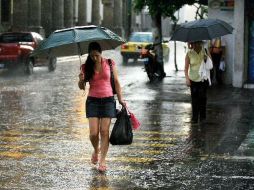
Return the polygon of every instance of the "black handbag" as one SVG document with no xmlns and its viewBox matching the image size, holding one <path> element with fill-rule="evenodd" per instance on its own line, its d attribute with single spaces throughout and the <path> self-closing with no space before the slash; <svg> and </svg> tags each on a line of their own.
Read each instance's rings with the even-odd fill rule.
<svg viewBox="0 0 254 190">
<path fill-rule="evenodd" d="M 128 113 L 125 107 L 121 107 L 123 108 L 118 112 L 116 121 L 113 127 L 110 137 L 109 142 L 113 145 L 128 145 L 132 143 L 133 139 L 133 134 L 132 127 L 129 114 Z"/>
</svg>

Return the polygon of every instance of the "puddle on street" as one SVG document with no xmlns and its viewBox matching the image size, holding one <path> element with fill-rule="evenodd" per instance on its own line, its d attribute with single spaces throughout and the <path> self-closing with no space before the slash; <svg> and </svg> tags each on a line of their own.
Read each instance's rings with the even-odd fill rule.
<svg viewBox="0 0 254 190">
<path fill-rule="evenodd" d="M 92 149 L 89 139 L 88 121 L 85 117 L 84 93 L 78 90 L 77 83 L 77 74 L 80 63 L 61 63 L 53 74 L 43 69 L 35 70 L 35 74 L 29 77 L 23 76 L 10 77 L 2 76 L 0 84 L 0 162 L 1 174 L 0 187 L 5 189 L 65 189 L 151 189 L 155 187 L 159 189 L 182 189 L 192 187 L 196 189 L 206 189 L 210 187 L 219 187 L 222 183 L 225 188 L 242 187 L 253 180 L 254 172 L 253 160 L 248 159 L 254 156 L 252 139 L 254 122 L 250 111 L 253 107 L 244 103 L 240 105 L 220 105 L 211 103 L 208 107 L 208 117 L 206 122 L 195 126 L 190 124 L 191 111 L 190 98 L 185 87 L 181 86 L 183 78 L 178 74 L 180 82 L 176 80 L 173 74 L 166 78 L 162 84 L 156 85 L 148 83 L 145 73 L 140 74 L 142 65 L 128 66 L 119 66 L 120 77 L 125 78 L 123 83 L 125 96 L 130 109 L 142 123 L 140 129 L 134 132 L 134 143 L 129 146 L 110 146 L 108 157 L 108 171 L 104 174 L 99 173 L 96 168 L 90 164 Z M 125 76 L 136 76 L 140 78 L 128 81 Z"/>
</svg>

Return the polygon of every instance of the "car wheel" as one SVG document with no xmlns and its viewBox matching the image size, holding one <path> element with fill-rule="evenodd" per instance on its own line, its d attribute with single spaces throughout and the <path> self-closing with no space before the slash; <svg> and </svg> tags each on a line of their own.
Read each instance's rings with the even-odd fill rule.
<svg viewBox="0 0 254 190">
<path fill-rule="evenodd" d="M 128 63 L 128 57 L 123 55 L 122 57 L 123 59 L 123 63 L 126 64 Z"/>
<path fill-rule="evenodd" d="M 163 61 L 167 63 L 169 60 L 169 56 L 170 54 L 169 49 L 163 49 Z"/>
<path fill-rule="evenodd" d="M 56 57 L 51 57 L 50 56 L 49 61 L 48 69 L 50 72 L 55 70 L 56 68 L 56 61 L 57 63 Z"/>
<path fill-rule="evenodd" d="M 28 59 L 28 60 L 25 64 L 25 73 L 29 75 L 31 75 L 33 73 L 33 69 L 34 63 L 33 59 Z"/>
<path fill-rule="evenodd" d="M 164 62 L 166 62 L 166 64 L 169 60 L 169 54 L 168 54 L 164 56 Z"/>
</svg>

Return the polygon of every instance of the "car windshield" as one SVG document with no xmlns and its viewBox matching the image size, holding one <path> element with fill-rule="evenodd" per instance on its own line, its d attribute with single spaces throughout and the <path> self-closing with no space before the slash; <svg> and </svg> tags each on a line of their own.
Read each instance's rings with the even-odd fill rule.
<svg viewBox="0 0 254 190">
<path fill-rule="evenodd" d="M 152 37 L 152 33 L 133 33 L 130 37 L 129 41 L 132 42 L 151 42 L 153 41 Z"/>
<path fill-rule="evenodd" d="M 29 34 L 24 33 L 20 34 L 18 33 L 14 33 L 16 34 L 4 34 L 0 36 L 0 43 L 11 43 L 26 42 L 33 42 L 33 40 L 32 35 L 28 33 Z"/>
</svg>

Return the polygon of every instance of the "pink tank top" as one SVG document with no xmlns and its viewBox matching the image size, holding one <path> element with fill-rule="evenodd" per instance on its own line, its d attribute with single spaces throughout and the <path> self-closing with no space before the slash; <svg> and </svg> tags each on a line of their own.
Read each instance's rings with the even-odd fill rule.
<svg viewBox="0 0 254 190">
<path fill-rule="evenodd" d="M 110 80 L 110 67 L 107 59 L 103 58 L 101 63 L 102 65 L 102 69 L 100 73 L 96 72 L 95 73 L 92 79 L 90 79 L 89 84 L 90 84 L 90 88 L 88 96 L 100 98 L 108 97 L 113 96 L 112 88 Z M 113 69 L 115 65 L 115 63 L 112 59 L 111 61 Z"/>
</svg>

